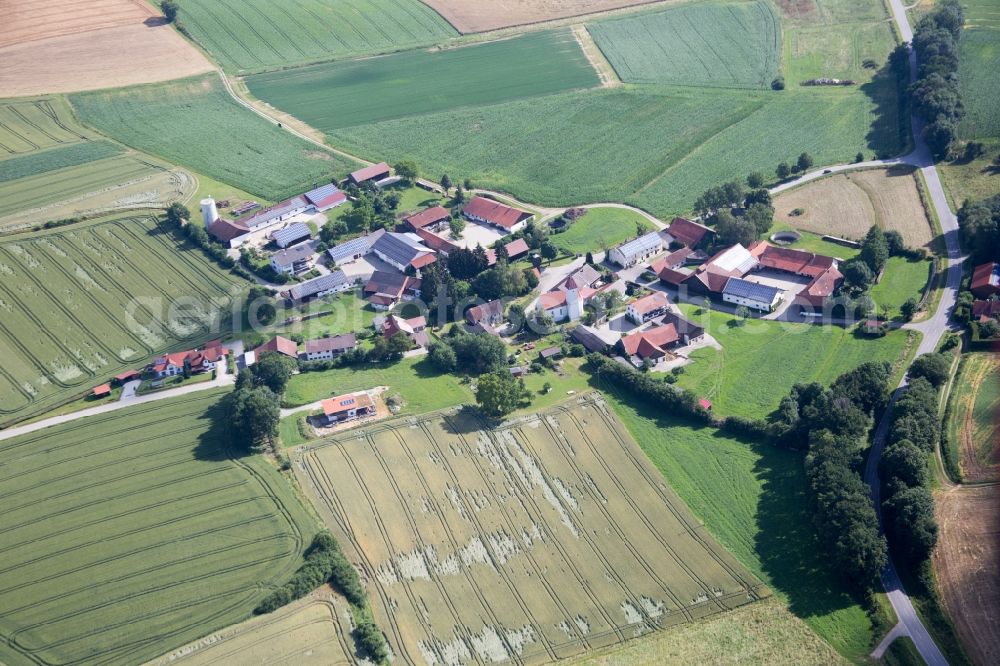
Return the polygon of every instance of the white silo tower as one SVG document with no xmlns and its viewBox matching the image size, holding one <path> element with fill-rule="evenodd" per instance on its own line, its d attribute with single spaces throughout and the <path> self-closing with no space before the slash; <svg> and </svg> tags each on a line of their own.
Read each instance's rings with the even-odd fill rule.
<svg viewBox="0 0 1000 666">
<path fill-rule="evenodd" d="M 204 223 L 207 228 L 210 225 L 219 218 L 218 212 L 214 198 L 212 196 L 202 200 L 200 204 Z"/>
</svg>

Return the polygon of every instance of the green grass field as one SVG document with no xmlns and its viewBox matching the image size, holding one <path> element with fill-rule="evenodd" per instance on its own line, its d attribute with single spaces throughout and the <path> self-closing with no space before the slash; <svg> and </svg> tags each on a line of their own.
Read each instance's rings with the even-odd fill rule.
<svg viewBox="0 0 1000 666">
<path fill-rule="evenodd" d="M 0 159 L 46 149 L 65 146 L 91 139 L 90 135 L 74 121 L 66 105 L 60 98 L 40 98 L 36 99 L 0 101 Z"/>
<path fill-rule="evenodd" d="M 631 210 L 611 208 L 594 208 L 588 210 L 586 214 L 574 222 L 566 232 L 551 235 L 552 242 L 558 247 L 569 253 L 579 254 L 613 247 L 637 235 L 638 226 L 642 228 L 643 232 L 651 230 L 653 226 L 645 217 Z"/>
<path fill-rule="evenodd" d="M 357 168 L 357 164 L 293 136 L 236 103 L 226 92 L 218 76 L 214 74 L 168 83 L 73 95 L 71 101 L 82 121 L 125 144 L 204 174 L 266 199 L 276 200 L 302 192 L 318 183 Z"/>
<path fill-rule="evenodd" d="M 312 62 L 392 51 L 443 41 L 459 34 L 442 17 L 418 0 L 355 0 L 349 3 L 336 0 L 305 0 L 277 3 L 266 0 L 180 0 L 179 21 L 197 42 L 201 43 L 228 71 L 259 70 Z"/>
<path fill-rule="evenodd" d="M 859 150 L 866 156 L 897 154 L 901 146 L 894 91 L 874 83 L 852 90 L 786 90 L 781 93 L 693 88 L 627 88 L 559 94 L 485 107 L 444 112 L 353 127 L 330 133 L 332 143 L 366 157 L 393 160 L 413 157 L 425 172 L 472 178 L 478 186 L 504 190 L 524 200 L 544 205 L 569 205 L 601 201 L 623 201 L 641 206 L 661 217 L 688 211 L 696 198 L 709 186 L 759 170 L 770 175 L 779 161 L 792 161 L 803 151 L 810 152 L 818 165 L 852 160 Z"/>
<path fill-rule="evenodd" d="M 478 106 L 598 85 L 600 79 L 569 30 L 531 33 L 503 40 L 438 51 L 413 51 L 375 58 L 324 64 L 248 77 L 245 82 L 253 95 L 325 132 L 362 124 L 471 106 Z"/>
<path fill-rule="evenodd" d="M 117 155 L 124 151 L 120 147 L 104 141 L 78 143 L 12 158 L 2 161 L 3 170 L 0 174 L 0 184 L 61 169 L 69 168 Z"/>
<path fill-rule="evenodd" d="M 759 0 L 751 3 L 700 3 L 593 23 L 587 28 L 621 80 L 628 82 L 766 89 L 778 72 L 781 55 L 781 35 L 779 19 L 770 3 Z"/>
<path fill-rule="evenodd" d="M 44 663 L 138 664 L 246 618 L 272 585 L 282 584 L 301 562 L 301 554 L 316 528 L 286 480 L 262 457 L 231 459 L 226 448 L 225 416 L 219 409 L 220 392 L 208 392 L 85 419 L 0 442 L 4 463 L 0 489 L 5 505 L 1 531 L 0 606 L 4 609 L 0 629 L 0 661 L 12 665 Z"/>
<path fill-rule="evenodd" d="M 951 456 L 959 462 L 964 480 L 978 482 L 996 479 L 1000 461 L 996 444 L 1000 435 L 1000 372 L 1000 363 L 994 354 L 987 352 L 977 352 L 964 354 L 960 371 L 950 397 L 951 407 L 950 416 L 946 425 L 948 434 L 947 445 L 952 448 Z"/>
<path fill-rule="evenodd" d="M 828 256 L 833 256 L 845 260 L 849 259 L 859 254 L 860 250 L 823 240 L 822 236 L 814 233 L 797 229 L 790 225 L 783 222 L 776 222 L 768 234 L 773 234 L 779 231 L 791 230 L 801 234 L 801 239 L 789 245 L 791 248 L 804 250 Z"/>
<path fill-rule="evenodd" d="M 0 373 L 0 424 L 31 416 L 77 396 L 123 370 L 137 367 L 158 352 L 182 349 L 213 336 L 205 319 L 226 307 L 243 283 L 160 230 L 152 217 L 124 217 L 25 236 L 14 236 L 0 244 L 0 347 L 6 351 Z M 181 297 L 194 298 L 189 308 L 170 313 L 171 304 Z"/>
<path fill-rule="evenodd" d="M 843 583 L 831 572 L 817 537 L 810 512 L 801 454 L 761 444 L 749 444 L 709 428 L 695 428 L 679 422 L 632 397 L 618 396 L 606 386 L 601 386 L 622 421 L 677 494 L 714 537 L 748 569 L 767 583 L 792 611 L 838 651 L 854 661 L 865 658 L 872 637 L 872 626 L 863 609 L 849 596 Z"/>
<path fill-rule="evenodd" d="M 930 262 L 925 260 L 910 261 L 901 257 L 893 257 L 888 260 L 883 280 L 871 289 L 871 296 L 880 310 L 884 306 L 889 308 L 891 317 L 899 314 L 899 308 L 905 301 L 911 297 L 919 301 L 929 277 Z"/>
<path fill-rule="evenodd" d="M 723 346 L 722 352 L 708 347 L 691 352 L 693 362 L 686 367 L 677 384 L 713 401 L 713 410 L 721 415 L 734 415 L 752 418 L 763 418 L 773 411 L 796 382 L 829 383 L 841 374 L 867 361 L 885 361 L 895 363 L 906 346 L 907 331 L 894 331 L 880 339 L 855 338 L 854 331 L 832 326 L 751 320 L 743 327 L 729 327 L 732 316 L 715 311 L 699 315 L 694 313 L 700 308 L 686 304 L 681 307 Z"/>
<path fill-rule="evenodd" d="M 283 401 L 287 407 L 299 406 L 345 393 L 369 389 L 378 386 L 389 386 L 389 395 L 399 393 L 406 403 L 404 413 L 419 414 L 451 406 L 474 403 L 474 398 L 469 387 L 454 375 L 439 373 L 426 358 L 411 358 L 386 366 L 365 365 L 357 367 L 340 368 L 327 371 L 301 373 L 290 378 Z"/>
<path fill-rule="evenodd" d="M 305 305 L 282 312 L 282 317 L 300 317 L 309 316 L 310 318 L 288 325 L 281 324 L 268 328 L 267 334 L 285 335 L 300 334 L 307 340 L 316 339 L 327 334 L 332 335 L 370 329 L 377 314 L 357 292 L 345 291 L 340 294 L 312 301 Z"/>
<path fill-rule="evenodd" d="M 958 76 L 961 84 L 962 100 L 966 114 L 959 127 L 961 137 L 967 139 L 1000 138 L 1000 91 L 997 86 L 996 72 L 1000 69 L 1000 21 L 976 23 L 977 19 L 986 13 L 983 6 L 981 12 L 969 11 L 966 18 L 974 26 L 965 30 L 961 39 L 959 58 L 960 62 Z M 993 10 L 995 15 L 1000 15 L 995 6 Z"/>
<path fill-rule="evenodd" d="M 943 181 L 953 209 L 958 210 L 966 199 L 981 200 L 1000 193 L 1000 169 L 993 166 L 992 161 L 1000 152 L 1000 140 L 984 140 L 986 150 L 984 156 L 971 161 L 940 162 L 937 167 Z"/>
<path fill-rule="evenodd" d="M 876 22 L 857 22 L 822 25 L 811 24 L 787 28 L 784 33 L 784 74 L 787 86 L 799 86 L 803 81 L 823 77 L 850 79 L 861 82 L 869 81 L 884 64 L 895 43 L 891 27 L 884 19 Z M 875 69 L 864 67 L 865 60 L 872 60 L 876 65 Z"/>
</svg>

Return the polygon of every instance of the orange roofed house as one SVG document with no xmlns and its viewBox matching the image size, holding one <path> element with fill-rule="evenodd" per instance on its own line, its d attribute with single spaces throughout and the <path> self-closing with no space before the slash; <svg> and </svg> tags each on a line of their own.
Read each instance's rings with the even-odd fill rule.
<svg viewBox="0 0 1000 666">
<path fill-rule="evenodd" d="M 191 350 L 167 354 L 155 359 L 150 368 L 156 378 L 162 378 L 184 374 L 184 368 L 187 366 L 192 374 L 198 374 L 212 370 L 221 362 L 223 362 L 228 352 L 219 341 L 208 342 L 202 350 Z"/>
<path fill-rule="evenodd" d="M 323 411 L 323 419 L 328 426 L 374 414 L 376 409 L 371 397 L 365 393 L 359 394 L 348 394 L 325 400 L 321 404 Z"/>
<path fill-rule="evenodd" d="M 254 355 L 258 360 L 263 353 L 271 352 L 279 353 L 294 359 L 298 358 L 297 342 L 281 336 L 276 336 L 254 350 Z"/>
<path fill-rule="evenodd" d="M 484 197 L 475 196 L 463 207 L 463 215 L 469 220 L 491 225 L 507 233 L 512 233 L 520 230 L 533 215 L 525 211 L 513 208 Z"/>
</svg>

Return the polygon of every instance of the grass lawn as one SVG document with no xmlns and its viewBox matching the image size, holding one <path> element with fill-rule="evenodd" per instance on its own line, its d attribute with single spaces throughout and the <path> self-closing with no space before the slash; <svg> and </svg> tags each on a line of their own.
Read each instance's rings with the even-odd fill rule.
<svg viewBox="0 0 1000 666">
<path fill-rule="evenodd" d="M 370 329 L 377 314 L 366 301 L 362 299 L 358 291 L 346 291 L 339 294 L 312 301 L 303 306 L 279 310 L 277 320 L 281 321 L 294 317 L 310 317 L 294 323 L 274 325 L 268 329 L 265 337 L 276 335 L 288 336 L 295 334 L 302 335 L 305 340 L 320 338 L 327 334 L 334 335 Z"/>
<path fill-rule="evenodd" d="M 992 161 L 1000 152 L 1000 141 L 984 141 L 986 152 L 982 157 L 971 161 L 959 160 L 951 162 L 940 162 L 937 166 L 953 209 L 958 210 L 966 200 L 981 200 L 1000 193 L 1000 169 L 993 166 Z"/>
<path fill-rule="evenodd" d="M 653 229 L 653 225 L 643 216 L 631 210 L 612 208 L 592 208 L 583 216 L 571 224 L 566 232 L 551 235 L 553 243 L 568 253 L 579 254 L 613 247 L 637 235 L 640 227 L 643 233 Z"/>
<path fill-rule="evenodd" d="M 399 392 L 405 402 L 403 413 L 418 414 L 457 405 L 474 403 L 474 397 L 468 386 L 462 384 L 460 379 L 452 375 L 439 373 L 425 357 L 403 359 L 399 363 L 383 366 L 371 366 L 367 364 L 356 368 L 339 368 L 326 371 L 301 373 L 292 377 L 288 384 L 284 398 L 285 407 L 305 405 L 331 396 L 383 386 L 389 386 L 388 396 Z"/>
<path fill-rule="evenodd" d="M 283 447 L 292 447 L 304 444 L 307 440 L 302 434 L 299 429 L 299 420 L 311 414 L 310 410 L 302 410 L 281 419 L 279 426 L 279 438 Z"/>
<path fill-rule="evenodd" d="M 749 444 L 709 428 L 693 427 L 670 418 L 657 409 L 605 389 L 609 402 L 672 488 L 715 537 L 744 565 L 768 584 L 793 613 L 807 622 L 811 628 L 842 654 L 855 662 L 864 658 L 873 639 L 870 620 L 859 604 L 846 591 L 845 586 L 831 571 L 816 534 L 809 508 L 802 454 L 760 444 Z"/>
<path fill-rule="evenodd" d="M 400 196 L 400 201 L 396 212 L 398 216 L 406 216 L 435 205 L 444 205 L 448 200 L 434 192 L 415 186 L 405 188 L 394 186 L 391 190 Z M 441 174 L 435 176 L 427 175 L 432 180 L 437 180 Z M 350 211 L 350 206 L 345 204 L 343 208 Z"/>
<path fill-rule="evenodd" d="M 245 80 L 249 91 L 256 97 L 324 132 L 380 121 L 471 106 L 489 104 L 599 85 L 599 78 L 568 28 L 554 31 L 534 32 L 507 39 L 449 49 L 410 51 L 381 57 L 330 63 L 251 76 Z"/>
<path fill-rule="evenodd" d="M 793 248 L 812 252 L 845 260 L 851 259 L 858 254 L 861 250 L 823 240 L 821 235 L 793 228 L 794 218 L 791 223 L 778 223 L 769 231 L 768 235 L 781 231 L 793 230 L 801 235 L 801 239 L 787 246 Z"/>
<path fill-rule="evenodd" d="M 867 361 L 878 360 L 896 363 L 906 345 L 908 332 L 895 330 L 879 340 L 856 337 L 854 331 L 834 326 L 751 320 L 742 328 L 729 326 L 730 315 L 714 311 L 697 315 L 697 306 L 682 303 L 681 308 L 723 346 L 722 352 L 708 347 L 694 351 L 691 356 L 693 361 L 679 378 L 679 385 L 711 400 L 715 411 L 722 415 L 734 415 L 752 418 L 763 418 L 773 411 L 795 383 L 813 381 L 827 384 L 841 374 Z"/>
<path fill-rule="evenodd" d="M 897 315 L 902 304 L 911 297 L 919 301 L 924 288 L 928 281 L 931 262 L 927 260 L 908 260 L 902 257 L 893 257 L 888 261 L 882 281 L 871 289 L 871 296 L 880 311 L 883 306 L 888 307 L 890 311 L 890 317 Z"/>
<path fill-rule="evenodd" d="M 211 196 L 217 201 L 229 200 L 234 205 L 242 201 L 253 200 L 266 207 L 275 201 L 253 195 L 243 190 L 200 173 L 192 173 L 190 174 L 197 179 L 198 187 L 188 200 L 188 206 L 194 214 L 198 214 L 197 206 L 201 200 Z M 221 214 L 227 214 L 226 209 L 220 209 Z"/>
<path fill-rule="evenodd" d="M 849 79 L 861 82 L 869 81 L 885 63 L 895 43 L 891 25 L 885 20 L 876 22 L 854 22 L 825 25 L 808 24 L 786 28 L 784 32 L 784 73 L 787 86 L 799 86 L 803 81 L 823 77 Z M 866 68 L 862 65 L 867 59 L 876 63 L 876 68 Z"/>
</svg>

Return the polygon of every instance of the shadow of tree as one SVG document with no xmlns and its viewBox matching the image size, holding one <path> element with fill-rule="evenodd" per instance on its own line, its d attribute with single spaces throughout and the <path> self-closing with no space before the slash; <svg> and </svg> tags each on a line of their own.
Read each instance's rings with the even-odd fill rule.
<svg viewBox="0 0 1000 666">
<path fill-rule="evenodd" d="M 207 429 L 197 438 L 193 452 L 196 459 L 206 461 L 219 461 L 248 456 L 252 454 L 249 444 L 240 446 L 231 433 L 231 392 L 211 403 L 201 414 L 192 416 L 195 421 L 207 423 Z"/>
<path fill-rule="evenodd" d="M 866 136 L 867 147 L 874 152 L 879 159 L 885 159 L 902 153 L 910 143 L 911 129 L 909 110 L 904 98 L 906 84 L 898 80 L 887 62 L 879 69 L 871 80 L 861 85 L 860 89 L 874 104 L 872 123 Z"/>
</svg>

